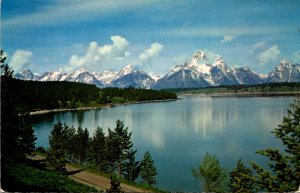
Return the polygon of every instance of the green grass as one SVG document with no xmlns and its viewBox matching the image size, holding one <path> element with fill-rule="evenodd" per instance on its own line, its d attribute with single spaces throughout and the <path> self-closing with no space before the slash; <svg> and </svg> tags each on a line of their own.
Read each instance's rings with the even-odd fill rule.
<svg viewBox="0 0 300 193">
<path fill-rule="evenodd" d="M 46 191 L 63 192 L 96 192 L 96 189 L 86 185 L 77 182 L 69 178 L 65 175 L 55 172 L 42 170 L 23 164 L 11 164 L 6 169 L 7 176 L 5 176 L 7 181 L 4 182 L 6 187 L 6 191 L 26 191 L 35 192 L 33 191 L 42 192 Z"/>
<path fill-rule="evenodd" d="M 90 165 L 84 166 L 74 163 L 67 163 L 68 166 L 73 167 L 79 170 L 83 169 L 84 170 L 93 174 L 98 175 L 105 177 L 109 179 L 113 175 L 111 174 L 99 171 L 98 167 L 95 165 Z M 131 182 L 125 179 L 121 178 L 117 179 L 120 180 L 121 183 L 125 184 L 138 188 L 145 190 L 148 190 L 152 192 L 167 192 L 167 191 L 159 189 L 159 188 L 153 186 L 149 186 L 148 184 L 140 182 L 140 183 L 135 182 Z M 38 151 L 34 152 L 42 157 L 46 157 L 46 154 L 42 152 Z"/>
</svg>

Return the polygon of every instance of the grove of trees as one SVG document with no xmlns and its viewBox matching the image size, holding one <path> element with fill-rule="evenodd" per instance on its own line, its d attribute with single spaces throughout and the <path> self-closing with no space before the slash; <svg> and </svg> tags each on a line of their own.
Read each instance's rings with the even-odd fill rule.
<svg viewBox="0 0 300 193">
<path fill-rule="evenodd" d="M 180 93 L 187 93 L 198 94 L 207 93 L 205 94 L 214 93 L 237 93 L 235 94 L 250 93 L 263 94 L 271 96 L 275 95 L 276 97 L 276 93 L 280 93 L 282 96 L 286 91 L 287 95 L 291 95 L 291 92 L 299 92 L 300 90 L 300 83 L 298 82 L 274 82 L 272 83 L 267 83 L 251 85 L 224 85 L 207 87 L 199 88 L 185 88 L 167 89 L 165 90 Z M 294 94 L 298 96 L 300 95 L 298 94 Z"/>
<path fill-rule="evenodd" d="M 104 88 L 102 89 L 98 88 L 94 85 L 75 82 L 61 82 L 55 81 L 51 82 L 31 81 L 27 81 L 11 78 L 11 84 L 15 84 L 12 88 L 18 93 L 15 97 L 17 98 L 20 105 L 24 106 L 30 111 L 34 110 L 62 108 L 76 108 L 82 106 L 95 106 L 103 104 L 133 102 L 139 101 L 156 100 L 175 99 L 178 97 L 174 93 L 165 91 L 151 90 L 136 88 Z"/>
<path fill-rule="evenodd" d="M 113 129 L 108 128 L 108 135 L 106 136 L 101 128 L 98 127 L 95 131 L 93 137 L 89 137 L 89 133 L 87 129 L 82 129 L 80 126 L 77 130 L 73 127 L 70 127 L 60 122 L 54 125 L 54 126 L 49 137 L 49 141 L 50 147 L 47 152 L 47 157 L 48 167 L 58 171 L 64 171 L 66 161 L 68 161 L 88 165 L 97 165 L 100 171 L 108 173 L 117 174 L 119 178 L 124 178 L 129 181 L 133 182 L 138 178 L 139 174 L 143 180 L 150 185 L 152 185 L 156 183 L 155 177 L 157 173 L 154 163 L 149 152 L 147 151 L 142 161 L 137 161 L 135 155 L 137 151 L 132 148 L 133 144 L 131 140 L 131 132 L 128 132 L 128 127 L 125 128 L 123 122 L 117 119 L 115 128 Z"/>
<path fill-rule="evenodd" d="M 29 118 L 29 111 L 28 107 L 22 103 L 22 95 L 19 90 L 20 82 L 13 78 L 13 70 L 5 63 L 6 57 L 4 52 L 2 49 L 0 54 L 1 58 L 1 191 L 10 192 L 94 192 L 96 189 L 80 184 L 70 179 L 66 176 L 58 173 L 41 170 L 27 157 L 31 156 L 35 149 L 35 143 L 36 137 L 34 136 L 34 132 L 31 125 L 28 120 Z"/>
</svg>

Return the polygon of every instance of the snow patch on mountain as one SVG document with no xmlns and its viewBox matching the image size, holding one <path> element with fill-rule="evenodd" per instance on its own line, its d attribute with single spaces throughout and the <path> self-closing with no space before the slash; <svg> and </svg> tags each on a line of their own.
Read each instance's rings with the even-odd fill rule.
<svg viewBox="0 0 300 193">
<path fill-rule="evenodd" d="M 100 81 L 104 83 L 105 85 L 109 85 L 110 83 L 114 78 L 117 74 L 118 73 L 111 70 L 105 70 L 105 71 L 98 73 L 100 72 L 93 72 L 92 75 Z"/>
<path fill-rule="evenodd" d="M 136 70 L 132 64 L 129 64 L 117 72 L 109 70 L 101 72 L 96 72 L 90 73 L 86 68 L 81 68 L 69 74 L 63 73 L 61 70 L 52 72 L 46 72 L 41 75 L 33 74 L 28 68 L 15 75 L 16 78 L 26 80 L 51 81 L 68 81 L 79 82 L 96 85 L 98 87 L 119 87 L 123 88 L 127 87 L 146 88 L 154 88 L 158 89 L 165 88 L 183 88 L 194 87 L 194 88 L 211 86 L 226 85 L 249 84 L 259 84 L 267 82 L 300 82 L 300 64 L 293 64 L 289 61 L 285 60 L 281 61 L 269 74 L 257 74 L 247 67 L 233 68 L 227 66 L 224 60 L 221 56 L 217 56 L 213 62 L 209 63 L 207 57 L 203 51 L 197 50 L 188 63 L 174 66 L 166 75 L 162 77 L 151 74 L 151 76 L 144 72 L 145 71 Z"/>
</svg>

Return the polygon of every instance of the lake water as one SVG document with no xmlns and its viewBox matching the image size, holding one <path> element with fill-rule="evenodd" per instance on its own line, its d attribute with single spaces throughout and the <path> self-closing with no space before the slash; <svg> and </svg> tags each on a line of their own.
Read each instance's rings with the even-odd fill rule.
<svg viewBox="0 0 300 193">
<path fill-rule="evenodd" d="M 97 126 L 102 127 L 107 134 L 108 127 L 114 129 L 116 120 L 124 121 L 125 126 L 132 132 L 132 139 L 134 148 L 138 150 L 137 155 L 137 159 L 141 159 L 146 151 L 149 150 L 155 162 L 158 172 L 156 186 L 171 191 L 200 191 L 198 181 L 193 178 L 191 171 L 192 167 L 197 167 L 201 161 L 204 154 L 208 152 L 216 155 L 223 166 L 230 170 L 236 165 L 238 159 L 242 158 L 243 162 L 247 165 L 247 161 L 252 160 L 260 163 L 264 163 L 264 158 L 254 152 L 269 147 L 279 147 L 282 143 L 270 133 L 278 124 L 282 122 L 282 117 L 287 115 L 287 109 L 294 99 L 293 97 L 205 97 L 196 95 L 194 96 L 180 96 L 181 100 L 171 102 L 167 102 L 136 104 L 104 109 L 56 113 L 40 119 L 34 126 L 35 134 L 37 137 L 36 146 L 48 147 L 48 137 L 54 124 L 60 121 L 76 128 L 80 126 L 88 129 L 91 136 Z"/>
</svg>

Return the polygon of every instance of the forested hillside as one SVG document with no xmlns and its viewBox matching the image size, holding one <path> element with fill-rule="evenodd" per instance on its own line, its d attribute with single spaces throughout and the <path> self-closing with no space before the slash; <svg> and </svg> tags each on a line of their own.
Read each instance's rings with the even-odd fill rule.
<svg viewBox="0 0 300 193">
<path fill-rule="evenodd" d="M 64 108 L 74 108 L 84 106 L 97 106 L 102 104 L 115 103 L 120 103 L 151 100 L 155 100 L 176 99 L 177 97 L 174 93 L 166 91 L 161 91 L 132 88 L 107 88 L 101 89 L 93 85 L 81 83 L 69 82 L 50 82 L 28 81 L 14 79 L 10 79 L 12 85 L 11 90 L 18 99 L 20 105 L 30 110 Z"/>
<path fill-rule="evenodd" d="M 260 94 L 281 93 L 291 93 L 300 92 L 300 83 L 286 82 L 282 83 L 270 83 L 251 85 L 241 85 L 217 86 L 213 87 L 197 88 L 186 88 L 168 89 L 165 91 L 177 92 L 175 93 L 182 94 L 210 94 L 221 93 L 225 93 L 248 94 L 254 93 L 256 94 Z"/>
</svg>

